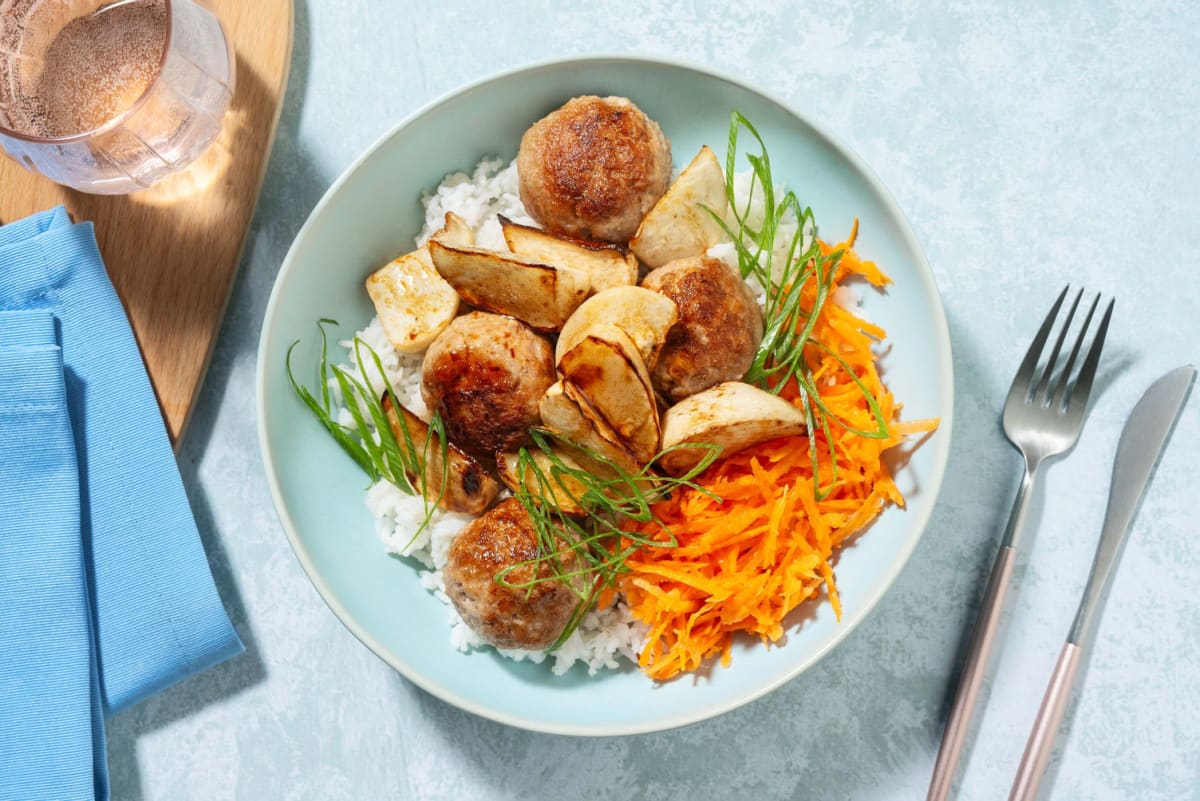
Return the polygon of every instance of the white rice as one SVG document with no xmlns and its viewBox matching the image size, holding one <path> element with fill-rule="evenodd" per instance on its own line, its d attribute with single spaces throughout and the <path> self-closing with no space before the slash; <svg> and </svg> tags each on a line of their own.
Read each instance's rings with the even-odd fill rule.
<svg viewBox="0 0 1200 801">
<path fill-rule="evenodd" d="M 443 573 L 451 541 L 472 517 L 434 509 L 429 525 L 416 537 L 412 536 L 427 513 L 424 501 L 383 480 L 368 489 L 365 502 L 375 519 L 376 531 L 388 553 L 413 558 L 423 565 L 418 580 L 445 605 L 451 643 L 462 652 L 490 646 L 464 623 L 444 592 Z M 425 226 L 415 241 L 418 248 L 443 226 L 446 211 L 454 211 L 474 230 L 477 246 L 503 251 L 508 251 L 497 217 L 498 213 L 520 223 L 535 225 L 520 202 L 515 161 L 506 165 L 499 159 L 483 159 L 470 175 L 460 172 L 448 176 L 433 194 L 422 197 L 426 212 Z M 554 674 L 565 674 L 576 662 L 583 663 L 591 675 L 604 668 L 618 668 L 622 659 L 634 661 L 645 641 L 646 629 L 619 599 L 612 608 L 591 610 L 566 643 L 552 654 Z M 352 352 L 341 368 L 368 384 L 378 396 L 389 381 L 402 404 L 427 421 L 430 415 L 419 393 L 422 355 L 401 354 L 391 346 L 377 317 L 355 335 L 379 354 L 386 376 L 370 368 L 363 376 L 355 365 Z M 781 265 L 797 224 L 794 217 L 782 221 L 774 262 Z M 737 267 L 737 253 L 732 243 L 721 243 L 709 249 L 708 255 Z M 505 656 L 518 660 L 543 661 L 548 655 L 541 651 L 497 649 Z M 742 206 L 750 190 L 750 171 L 735 176 L 735 197 Z M 761 192 L 756 192 L 749 216 L 752 225 L 760 225 L 764 212 Z M 851 309 L 858 299 L 845 287 L 835 294 L 834 301 Z M 764 289 L 752 280 L 751 285 L 762 305 Z M 341 423 L 353 424 L 349 411 L 340 408 Z M 807 229 L 802 245 L 806 248 L 814 233 Z M 353 341 L 339 343 L 349 350 Z"/>
<path fill-rule="evenodd" d="M 449 175 L 439 186 L 433 195 L 426 194 L 422 200 L 426 210 L 425 226 L 415 241 L 419 248 L 437 231 L 443 227 L 446 212 L 452 211 L 463 219 L 475 233 L 476 246 L 501 251 L 508 251 L 497 215 L 502 215 L 518 223 L 536 225 L 535 221 L 527 214 L 520 200 L 516 162 L 505 165 L 502 160 L 485 158 L 476 166 L 472 175 L 460 172 Z"/>
</svg>

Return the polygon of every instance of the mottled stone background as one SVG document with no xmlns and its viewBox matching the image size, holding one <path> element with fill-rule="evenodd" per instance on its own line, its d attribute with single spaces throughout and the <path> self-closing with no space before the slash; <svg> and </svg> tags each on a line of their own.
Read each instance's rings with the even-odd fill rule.
<svg viewBox="0 0 1200 801">
<path fill-rule="evenodd" d="M 356 0 L 296 0 L 295 56 L 279 136 L 224 330 L 182 454 L 183 470 L 223 595 L 250 652 L 110 721 L 109 750 L 114 799 L 654 799 L 664 801 L 716 798 L 923 799 L 963 631 L 971 617 L 1017 480 L 1018 459 L 1001 434 L 997 414 L 1010 377 L 1054 290 L 1069 281 L 1117 295 L 1117 312 L 1092 417 L 1073 456 L 1050 468 L 1029 564 L 1018 568 L 1019 593 L 974 749 L 962 777 L 962 799 L 1004 798 L 1058 648 L 1070 624 L 1102 520 L 1111 462 L 1123 419 L 1149 381 L 1169 368 L 1197 359 L 1200 251 L 1200 68 L 1200 7 L 1191 2 L 922 3 L 666 2 L 553 3 Z M 820 665 L 763 700 L 715 720 L 674 732 L 620 739 L 573 739 L 530 734 L 472 717 L 419 692 L 353 639 L 324 606 L 293 557 L 271 507 L 256 441 L 253 381 L 258 333 L 272 282 L 292 237 L 330 182 L 356 155 L 413 108 L 468 81 L 534 60 L 593 52 L 631 52 L 687 58 L 728 71 L 784 98 L 824 124 L 870 163 L 894 193 L 928 253 L 945 301 L 956 356 L 956 423 L 949 475 L 930 528 L 910 564 L 878 610 Z M 1142 507 L 1044 798 L 1200 799 L 1200 550 L 1192 484 L 1200 424 L 1200 395 L 1192 397 Z"/>
</svg>

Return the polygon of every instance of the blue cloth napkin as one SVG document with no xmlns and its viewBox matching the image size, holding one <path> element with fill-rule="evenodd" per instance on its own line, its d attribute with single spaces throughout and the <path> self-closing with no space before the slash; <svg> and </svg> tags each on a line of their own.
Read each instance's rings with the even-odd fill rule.
<svg viewBox="0 0 1200 801">
<path fill-rule="evenodd" d="M 217 595 L 155 398 L 125 313 L 105 271 L 90 223 L 72 224 L 63 207 L 0 228 L 0 801 L 108 798 L 102 718 L 243 650 Z"/>
</svg>

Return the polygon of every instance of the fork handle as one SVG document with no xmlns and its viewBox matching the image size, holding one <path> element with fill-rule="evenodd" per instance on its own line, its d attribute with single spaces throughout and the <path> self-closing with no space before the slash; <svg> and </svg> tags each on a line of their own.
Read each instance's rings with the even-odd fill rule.
<svg viewBox="0 0 1200 801">
<path fill-rule="evenodd" d="M 1079 645 L 1067 641 L 1061 652 L 1040 707 L 1038 714 L 1031 732 L 1009 797 L 1009 801 L 1034 801 L 1068 703 L 1081 661 L 1082 651 Z"/>
<path fill-rule="evenodd" d="M 986 674 L 1015 560 L 1016 549 L 1004 544 L 998 551 L 985 593 L 981 610 L 972 634 L 972 638 L 957 688 L 952 708 L 944 731 L 926 801 L 943 801 L 948 797 L 979 692 Z"/>
</svg>

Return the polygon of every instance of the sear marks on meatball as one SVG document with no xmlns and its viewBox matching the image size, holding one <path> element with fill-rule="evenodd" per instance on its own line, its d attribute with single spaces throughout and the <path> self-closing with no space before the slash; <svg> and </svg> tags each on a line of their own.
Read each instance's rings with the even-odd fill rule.
<svg viewBox="0 0 1200 801">
<path fill-rule="evenodd" d="M 634 235 L 643 217 L 668 188 L 672 167 L 670 144 L 658 125 L 627 98 L 586 96 L 574 98 L 529 128 L 522 138 L 517 160 L 521 199 L 527 211 L 548 231 L 573 237 L 624 244 Z"/>
<path fill-rule="evenodd" d="M 555 380 L 552 348 L 548 341 L 521 322 L 505 316 L 480 312 L 475 312 L 456 318 L 431 344 L 423 360 L 421 394 L 429 409 L 440 413 L 450 440 L 464 450 L 490 463 L 497 451 L 512 449 L 528 442 L 527 428 L 540 423 L 539 404 L 544 393 Z"/>
<path fill-rule="evenodd" d="M 446 594 L 467 625 L 490 643 L 500 648 L 545 649 L 562 633 L 579 601 L 574 592 L 559 580 L 553 579 L 550 565 L 544 561 L 534 565 L 524 565 L 504 577 L 510 584 L 519 585 L 535 577 L 551 579 L 534 584 L 531 590 L 522 587 L 510 588 L 495 582 L 495 576 L 507 568 L 542 556 L 536 532 L 525 508 L 515 498 L 509 498 L 467 525 L 451 545 L 443 574 Z"/>
<path fill-rule="evenodd" d="M 673 403 L 724 381 L 741 379 L 750 366 L 763 334 L 763 316 L 750 288 L 733 269 L 720 260 L 704 257 L 677 259 L 651 272 L 642 280 L 642 286 L 660 292 L 676 302 L 680 318 L 668 332 L 664 346 L 652 371 L 652 379 L 656 388 Z"/>
</svg>

